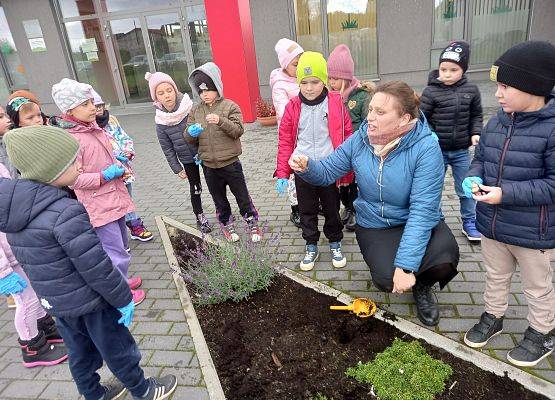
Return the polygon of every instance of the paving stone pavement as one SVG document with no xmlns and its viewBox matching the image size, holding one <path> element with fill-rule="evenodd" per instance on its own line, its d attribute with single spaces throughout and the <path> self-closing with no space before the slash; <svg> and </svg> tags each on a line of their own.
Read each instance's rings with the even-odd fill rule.
<svg viewBox="0 0 555 400">
<path fill-rule="evenodd" d="M 132 260 L 131 272 L 142 276 L 147 298 L 136 310 L 132 331 L 143 355 L 142 364 L 147 375 L 158 376 L 168 373 L 176 373 L 180 382 L 173 400 L 205 400 L 208 396 L 179 300 L 154 220 L 155 215 L 166 215 L 191 225 L 195 222 L 190 206 L 188 185 L 171 172 L 164 158 L 155 135 L 152 114 L 120 116 L 120 121 L 135 140 L 137 158 L 134 163 L 138 178 L 134 186 L 135 203 L 146 224 L 156 235 L 156 239 L 146 243 L 131 242 Z M 299 231 L 289 220 L 290 209 L 286 199 L 275 194 L 273 174 L 277 141 L 276 128 L 263 128 L 251 123 L 243 137 L 243 154 L 241 158 L 251 195 L 263 221 L 268 221 L 271 229 L 281 233 L 281 242 L 277 257 L 283 264 L 298 271 L 298 262 L 304 253 L 304 243 Z M 460 246 L 461 258 L 458 276 L 442 291 L 437 293 L 442 319 L 435 331 L 460 341 L 465 330 L 474 324 L 483 310 L 483 292 L 485 276 L 479 245 L 470 245 L 461 233 L 458 199 L 454 193 L 452 178 L 448 176 L 443 197 L 444 214 Z M 13 322 L 13 311 L 1 306 L 0 311 L 0 399 L 76 399 L 78 395 L 66 363 L 54 367 L 26 369 L 22 365 Z M 307 275 L 354 296 L 368 296 L 381 303 L 383 307 L 416 323 L 414 304 L 410 294 L 398 295 L 378 292 L 371 284 L 369 271 L 361 256 L 353 233 L 346 232 L 342 247 L 348 259 L 347 267 L 339 271 L 333 269 L 325 240 L 320 241 L 321 256 L 314 270 Z M 492 340 L 484 352 L 505 361 L 506 352 L 516 344 L 526 327 L 526 301 L 521 291 L 520 275 L 517 271 L 513 279 L 504 333 Z M 551 356 L 529 372 L 555 382 L 555 358 Z M 203 194 L 203 202 L 206 211 L 214 222 L 214 206 L 206 189 Z M 99 372 L 103 380 L 111 378 L 111 372 L 105 367 Z M 238 215 L 237 207 L 230 196 L 234 211 Z"/>
</svg>

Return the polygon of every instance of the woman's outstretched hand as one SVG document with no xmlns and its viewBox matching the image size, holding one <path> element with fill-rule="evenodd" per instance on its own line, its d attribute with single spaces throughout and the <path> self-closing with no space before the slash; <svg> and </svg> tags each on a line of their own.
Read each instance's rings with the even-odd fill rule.
<svg viewBox="0 0 555 400">
<path fill-rule="evenodd" d="M 393 288 L 392 293 L 403 293 L 411 289 L 414 285 L 416 281 L 414 273 L 405 273 L 402 268 L 396 267 L 394 272 L 393 281 Z"/>
<path fill-rule="evenodd" d="M 304 172 L 307 170 L 308 162 L 308 157 L 303 155 L 292 155 L 289 160 L 289 165 L 292 169 L 293 171 L 298 172 Z"/>
</svg>

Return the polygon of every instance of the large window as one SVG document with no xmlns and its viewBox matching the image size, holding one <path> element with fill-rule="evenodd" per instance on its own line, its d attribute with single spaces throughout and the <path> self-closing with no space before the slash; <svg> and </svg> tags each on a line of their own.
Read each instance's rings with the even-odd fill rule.
<svg viewBox="0 0 555 400">
<path fill-rule="evenodd" d="M 27 87 L 27 83 L 24 66 L 22 65 L 6 18 L 4 12 L 3 7 L 0 7 L 0 100 L 4 105 L 10 92 L 14 90 Z"/>
<path fill-rule="evenodd" d="M 441 50 L 452 40 L 465 40 L 471 44 L 471 55 L 470 64 L 475 67 L 487 67 L 497 59 L 504 51 L 527 38 L 528 23 L 530 11 L 531 0 L 434 0 L 434 27 L 433 44 L 431 54 L 431 66 L 436 65 Z"/>
<path fill-rule="evenodd" d="M 345 44 L 350 48 L 355 64 L 355 73 L 359 76 L 371 76 L 377 74 L 377 59 L 376 0 L 294 0 L 296 34 L 298 43 L 306 50 L 322 52 L 327 57 L 332 50 L 339 44 Z"/>
</svg>

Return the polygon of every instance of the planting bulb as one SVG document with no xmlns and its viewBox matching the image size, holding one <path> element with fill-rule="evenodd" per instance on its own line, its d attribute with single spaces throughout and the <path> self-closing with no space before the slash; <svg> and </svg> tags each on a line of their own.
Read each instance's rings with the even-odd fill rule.
<svg viewBox="0 0 555 400">
<path fill-rule="evenodd" d="M 399 369 L 399 371 L 402 375 L 404 373 L 404 369 Z"/>
</svg>

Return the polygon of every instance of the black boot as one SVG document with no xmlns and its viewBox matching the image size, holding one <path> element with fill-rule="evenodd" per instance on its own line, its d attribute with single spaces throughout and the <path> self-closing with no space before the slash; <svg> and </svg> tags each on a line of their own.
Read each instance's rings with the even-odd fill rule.
<svg viewBox="0 0 555 400">
<path fill-rule="evenodd" d="M 353 232 L 355 231 L 356 221 L 356 215 L 354 211 L 351 211 L 348 219 L 346 223 L 344 223 L 344 225 L 347 231 Z"/>
<path fill-rule="evenodd" d="M 37 326 L 39 331 L 44 331 L 46 338 L 49 343 L 63 343 L 63 340 L 56 327 L 54 319 L 48 314 L 43 317 L 37 320 Z"/>
<path fill-rule="evenodd" d="M 438 324 L 439 320 L 439 311 L 436 299 L 432 291 L 432 287 L 429 285 L 424 285 L 417 280 L 412 289 L 414 298 L 416 303 L 417 315 L 422 323 L 428 326 L 434 326 Z"/>
<path fill-rule="evenodd" d="M 299 212 L 298 205 L 294 206 L 291 206 L 291 211 L 290 220 L 297 228 L 301 228 L 300 214 Z"/>
<path fill-rule="evenodd" d="M 64 345 L 55 345 L 47 342 L 44 332 L 39 331 L 39 334 L 34 338 L 28 341 L 18 340 L 21 348 L 24 366 L 29 368 L 39 366 L 50 366 L 58 364 L 66 360 L 68 357 L 67 351 Z"/>
</svg>

